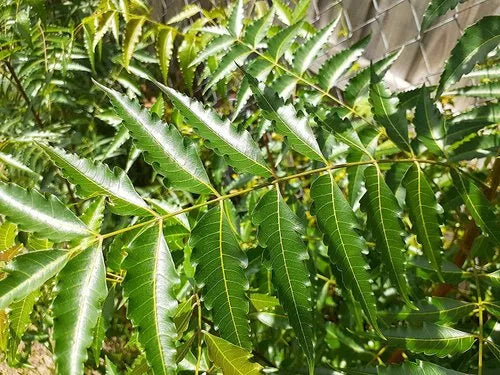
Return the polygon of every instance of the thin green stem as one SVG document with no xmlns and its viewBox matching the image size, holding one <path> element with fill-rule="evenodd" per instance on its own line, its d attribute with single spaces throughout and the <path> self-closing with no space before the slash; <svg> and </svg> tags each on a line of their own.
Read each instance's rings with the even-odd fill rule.
<svg viewBox="0 0 500 375">
<path fill-rule="evenodd" d="M 330 284 L 335 284 L 337 283 L 333 280 L 327 277 L 320 274 L 316 274 L 316 277 L 321 280 L 325 281 L 325 283 Z"/>
<path fill-rule="evenodd" d="M 482 375 L 483 371 L 483 358 L 484 336 L 483 338 L 484 332 L 483 309 L 483 304 L 481 292 L 480 287 L 479 277 L 477 273 L 476 267 L 474 264 L 473 270 L 473 274 L 476 281 L 477 301 L 478 307 L 477 311 L 478 315 L 479 327 L 479 334 L 477 338 L 479 347 L 478 350 L 478 375 Z"/>
<path fill-rule="evenodd" d="M 352 107 L 337 98 L 310 80 L 309 80 L 302 75 L 298 74 L 281 64 L 277 61 L 273 59 L 269 56 L 261 52 L 256 49 L 251 45 L 246 43 L 239 38 L 235 41 L 251 50 L 253 54 L 254 53 L 260 57 L 272 63 L 276 67 L 282 70 L 287 74 L 291 76 L 302 83 L 314 89 L 323 95 L 327 97 L 332 100 L 339 105 L 345 108 L 368 124 L 371 125 L 375 125 L 358 112 Z"/>
<path fill-rule="evenodd" d="M 198 375 L 201 361 L 202 349 L 202 317 L 201 302 L 197 293 L 194 294 L 196 300 L 197 308 L 197 315 L 198 313 L 197 320 L 198 329 L 197 336 L 198 334 L 197 353 L 197 360 L 195 370 L 195 375 Z"/>
<path fill-rule="evenodd" d="M 483 325 L 484 327 L 483 318 L 483 310 L 481 300 L 479 302 L 478 314 L 479 318 L 479 339 L 478 337 L 479 342 L 478 363 L 478 375 L 482 375 L 483 371 L 482 372 L 483 366 L 483 345 L 484 347 L 483 338 Z"/>
<path fill-rule="evenodd" d="M 345 108 L 350 112 L 355 115 L 368 124 L 375 125 L 361 114 L 354 108 L 345 103 L 317 85 L 312 81 L 297 73 L 289 69 L 285 66 L 264 53 L 258 50 L 251 45 L 246 43 L 238 37 L 235 42 L 245 46 L 258 56 L 272 63 L 273 65 L 302 83 L 312 88 L 332 100 L 339 105 Z M 178 35 L 185 35 L 175 28 L 153 20 L 143 15 L 136 15 L 123 12 L 117 9 L 112 11 L 114 11 L 130 18 L 136 18 L 140 17 L 145 19 L 146 22 L 150 23 L 156 27 L 173 29 Z M 104 11 L 100 12 L 97 12 L 86 19 L 75 28 L 75 33 L 81 28 L 85 22 L 93 21 L 93 18 L 98 17 L 106 12 Z"/>
<path fill-rule="evenodd" d="M 320 173 L 331 170 L 355 166 L 372 164 L 403 163 L 411 163 L 415 162 L 441 165 L 448 167 L 450 166 L 446 163 L 432 160 L 418 159 L 401 159 L 395 160 L 386 159 L 382 160 L 371 160 L 327 165 L 327 166 L 309 170 L 295 174 L 273 179 L 273 180 L 261 184 L 236 191 L 228 194 L 222 195 L 210 200 L 184 208 L 180 210 L 160 216 L 155 217 L 151 219 L 131 226 L 97 236 L 102 239 L 109 238 L 122 233 L 151 224 L 156 221 L 163 220 L 215 203 L 250 193 L 250 192 L 295 179 L 308 176 L 313 174 Z"/>
</svg>

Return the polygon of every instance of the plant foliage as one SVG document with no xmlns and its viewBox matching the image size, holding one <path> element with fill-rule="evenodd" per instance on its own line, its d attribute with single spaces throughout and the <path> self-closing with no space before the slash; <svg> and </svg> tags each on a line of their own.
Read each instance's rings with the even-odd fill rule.
<svg viewBox="0 0 500 375">
<path fill-rule="evenodd" d="M 362 67 L 361 57 L 370 41 L 369 35 L 326 59 L 321 59 L 344 22 L 341 14 L 319 30 L 307 20 L 308 0 L 263 2 L 231 1 L 228 7 L 213 4 L 208 10 L 191 3 L 167 20 L 155 20 L 147 4 L 141 0 L 56 2 L 2 0 L 0 49 L 0 354 L 10 368 L 26 366 L 30 349 L 37 341 L 53 354 L 55 373 L 164 374 L 239 374 L 280 373 L 431 374 L 496 373 L 500 359 L 499 317 L 500 313 L 500 224 L 496 199 L 500 179 L 498 81 L 499 16 L 487 16 L 467 28 L 452 51 L 436 86 L 423 86 L 407 92 L 395 92 L 384 77 L 401 52 L 397 51 Z M 431 1 L 422 19 L 422 32 L 459 1 Z M 479 97 L 480 104 L 470 107 L 459 98 Z"/>
</svg>

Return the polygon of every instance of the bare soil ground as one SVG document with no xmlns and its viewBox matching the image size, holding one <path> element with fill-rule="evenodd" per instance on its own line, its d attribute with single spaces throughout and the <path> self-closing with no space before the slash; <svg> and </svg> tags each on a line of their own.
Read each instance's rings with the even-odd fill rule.
<svg viewBox="0 0 500 375">
<path fill-rule="evenodd" d="M 52 355 L 48 348 L 39 342 L 34 342 L 31 348 L 31 352 L 28 361 L 30 367 L 14 368 L 9 367 L 7 363 L 4 362 L 0 363 L 0 375 L 51 375 L 55 374 L 55 367 Z"/>
</svg>

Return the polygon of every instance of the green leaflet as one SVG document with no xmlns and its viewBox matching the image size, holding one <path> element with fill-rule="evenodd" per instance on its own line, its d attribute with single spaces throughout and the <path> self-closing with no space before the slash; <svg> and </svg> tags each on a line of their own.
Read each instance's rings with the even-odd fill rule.
<svg viewBox="0 0 500 375">
<path fill-rule="evenodd" d="M 393 286 L 398 290 L 405 303 L 411 307 L 414 306 L 408 297 L 408 284 L 405 273 L 405 256 L 404 254 L 405 246 L 401 236 L 402 229 L 399 217 L 400 217 L 401 211 L 395 196 L 385 182 L 383 176 L 377 166 L 368 166 L 365 170 L 365 184 L 367 191 L 361 202 L 362 207 L 367 211 L 369 226 L 372 233 L 376 240 L 377 248 L 381 251 L 382 255 L 383 264 L 388 273 Z"/>
<path fill-rule="evenodd" d="M 208 332 L 204 332 L 204 337 L 207 344 L 210 359 L 222 370 L 225 375 L 256 375 L 261 374 L 262 367 L 257 363 L 250 362 L 249 359 L 253 356 L 250 352 L 223 339 L 210 334 Z"/>
<path fill-rule="evenodd" d="M 106 255 L 106 263 L 107 267 L 116 272 L 120 272 L 123 268 L 122 265 L 123 261 L 126 256 L 126 249 L 135 238 L 141 233 L 142 229 L 141 227 L 129 231 L 121 233 L 114 237 L 109 247 L 108 251 Z"/>
<path fill-rule="evenodd" d="M 127 375 L 139 375 L 146 374 L 151 372 L 151 369 L 147 361 L 146 355 L 142 354 L 141 354 L 133 362 Z"/>
<path fill-rule="evenodd" d="M 164 220 L 164 223 L 167 224 L 170 222 L 181 225 L 183 227 L 188 231 L 190 231 L 190 226 L 188 218 L 185 213 L 174 214 L 182 210 L 182 207 L 178 205 L 172 204 L 164 200 L 157 200 L 152 198 L 147 201 L 154 207 L 156 211 L 162 215 L 173 215 Z"/>
<path fill-rule="evenodd" d="M 454 117 L 448 122 L 449 126 L 446 132 L 446 144 L 450 145 L 465 138 L 467 136 L 488 125 L 500 122 L 500 103 L 489 103 L 481 106 L 475 107 L 469 111 L 460 114 Z"/>
<path fill-rule="evenodd" d="M 228 53 L 224 55 L 213 73 L 211 73 L 210 78 L 204 89 L 204 94 L 210 88 L 218 82 L 225 77 L 239 66 L 243 64 L 252 51 L 246 46 L 242 44 L 236 44 L 230 49 Z"/>
<path fill-rule="evenodd" d="M 277 187 L 265 194 L 259 201 L 253 211 L 252 220 L 258 227 L 258 238 L 261 245 L 266 247 L 270 255 L 273 272 L 273 280 L 278 292 L 278 297 L 289 318 L 290 323 L 309 362 L 311 364 L 314 358 L 313 332 L 312 328 L 313 316 L 311 309 L 310 282 L 309 273 L 304 262 L 308 257 L 307 249 L 300 236 L 302 229 L 297 217 L 284 201 Z"/>
<path fill-rule="evenodd" d="M 346 170 L 348 177 L 348 197 L 350 204 L 354 208 L 359 207 L 359 201 L 365 193 L 364 183 L 364 171 L 369 164 L 364 165 L 360 165 L 348 167 Z M 362 152 L 361 150 L 354 148 L 350 148 L 346 161 L 349 162 L 364 162 L 372 159 L 378 143 L 379 134 L 375 132 L 371 132 L 366 136 L 364 137 L 363 142 L 367 144 L 366 151 Z M 352 126 L 347 129 L 352 130 Z"/>
<path fill-rule="evenodd" d="M 26 166 L 20 161 L 12 155 L 1 152 L 0 153 L 0 165 L 4 164 L 28 174 L 35 177 L 36 178 L 40 178 L 40 175 L 32 170 Z"/>
<path fill-rule="evenodd" d="M 268 41 L 268 52 L 271 58 L 276 61 L 286 52 L 293 42 L 298 33 L 303 26 L 303 22 L 298 22 L 289 27 L 285 28 L 279 32 Z"/>
<path fill-rule="evenodd" d="M 292 22 L 296 22 L 304 17 L 305 17 L 306 14 L 311 2 L 311 0 L 298 0 L 293 11 L 292 16 Z"/>
<path fill-rule="evenodd" d="M 182 11 L 178 12 L 177 14 L 170 18 L 165 22 L 168 25 L 182 21 L 191 17 L 202 11 L 202 9 L 196 4 L 187 4 L 187 5 L 183 7 Z"/>
<path fill-rule="evenodd" d="M 227 35 L 220 35 L 212 40 L 196 57 L 190 64 L 190 66 L 195 66 L 200 63 L 207 59 L 208 57 L 212 56 L 221 51 L 224 51 L 235 43 L 234 37 Z"/>
<path fill-rule="evenodd" d="M 475 69 L 469 73 L 464 76 L 467 78 L 471 78 L 481 80 L 485 79 L 489 81 L 491 80 L 492 81 L 497 79 L 500 78 L 500 66 L 498 63 L 492 66 L 486 66 L 483 68 Z"/>
<path fill-rule="evenodd" d="M 489 52 L 498 46 L 500 42 L 500 27 L 499 16 L 487 16 L 478 21 L 477 23 L 467 28 L 452 51 L 450 57 L 446 63 L 445 68 L 441 76 L 438 88 L 436 94 L 436 98 L 439 98 L 445 89 L 460 79 L 465 74 L 469 73 L 477 63 L 483 61 Z"/>
<path fill-rule="evenodd" d="M 128 68 L 136 46 L 139 40 L 144 22 L 146 21 L 146 18 L 142 17 L 130 19 L 127 23 L 125 34 L 123 41 L 123 64 L 126 69 Z"/>
<path fill-rule="evenodd" d="M 244 37 L 244 41 L 254 47 L 264 39 L 268 31 L 271 26 L 274 19 L 275 11 L 272 7 L 266 14 L 246 27 Z"/>
<path fill-rule="evenodd" d="M 369 97 L 375 121 L 381 124 L 385 129 L 390 139 L 401 149 L 408 152 L 411 152 L 411 148 L 408 137 L 408 123 L 406 117 L 405 111 L 399 108 L 398 107 L 399 100 L 396 96 L 392 96 L 390 92 L 377 77 L 370 85 L 370 95 Z"/>
<path fill-rule="evenodd" d="M 445 136 L 444 120 L 441 114 L 431 99 L 429 90 L 424 86 L 417 102 L 415 114 L 415 124 L 417 137 L 427 148 L 431 152 L 437 155 L 443 155 Z"/>
<path fill-rule="evenodd" d="M 276 92 L 279 97 L 286 99 L 292 94 L 296 86 L 298 79 L 291 75 L 283 74 L 272 82 L 271 88 Z"/>
<path fill-rule="evenodd" d="M 30 322 L 30 316 L 33 310 L 34 305 L 39 296 L 40 292 L 36 290 L 27 296 L 19 301 L 15 302 L 10 305 L 10 310 L 11 310 L 9 314 L 10 326 L 15 335 L 17 339 L 21 339 L 24 333 Z"/>
<path fill-rule="evenodd" d="M 388 341 L 388 345 L 405 348 L 416 353 L 423 353 L 427 355 L 434 355 L 441 357 L 465 352 L 471 348 L 475 340 L 475 336 L 471 334 L 454 329 L 450 327 L 446 327 L 424 322 L 421 327 L 408 326 L 389 329 L 383 332 Z"/>
<path fill-rule="evenodd" d="M 244 270 L 247 265 L 247 260 L 245 255 L 242 251 L 221 206 L 217 206 L 206 212 L 193 229 L 190 244 L 194 250 L 192 260 L 197 266 L 195 276 L 197 283 L 204 286 L 205 306 L 212 311 L 214 323 L 220 332 L 221 337 L 234 344 L 244 348 L 250 348 L 251 344 L 249 335 L 250 331 L 247 318 L 249 307 L 246 291 L 248 287 L 248 282 Z"/>
<path fill-rule="evenodd" d="M 445 91 L 444 94 L 449 96 L 452 95 L 483 98 L 489 99 L 498 98 L 500 97 L 500 82 L 496 81 L 491 82 L 486 82 L 481 84 L 461 87 L 453 90 Z"/>
<path fill-rule="evenodd" d="M 442 246 L 440 226 L 438 219 L 437 202 L 432 187 L 418 164 L 413 164 L 407 172 L 403 180 L 403 184 L 406 190 L 406 202 L 413 225 L 417 234 L 417 240 L 421 243 L 423 252 L 440 277 L 442 278 L 441 273 L 441 250 Z"/>
<path fill-rule="evenodd" d="M 338 325 L 328 322 L 326 325 L 326 335 L 325 340 L 328 346 L 332 346 L 332 344 L 339 342 L 343 344 L 353 351 L 357 353 L 367 353 L 366 349 L 355 340 L 356 336 L 352 335 L 353 332 L 347 332 L 342 328 Z M 352 295 L 349 297 L 352 298 Z"/>
<path fill-rule="evenodd" d="M 106 196 L 101 196 L 89 201 L 85 202 L 85 210 L 81 216 L 82 221 L 86 224 L 89 229 L 96 233 L 100 232 L 101 227 L 104 217 L 104 211 L 106 207 Z M 85 238 L 81 240 L 73 240 L 72 244 L 76 246 L 79 244 L 81 249 L 87 248 L 89 246 L 94 243 L 94 238 L 90 237 L 91 238 Z"/>
<path fill-rule="evenodd" d="M 344 91 L 344 98 L 347 104 L 353 104 L 357 98 L 365 94 L 370 85 L 371 75 L 371 69 L 378 76 L 384 76 L 386 71 L 389 69 L 392 64 L 399 56 L 402 50 L 394 52 L 370 66 L 364 69 L 350 79 Z"/>
<path fill-rule="evenodd" d="M 174 29 L 166 28 L 159 31 L 157 38 L 157 45 L 156 45 L 163 81 L 166 85 L 168 82 L 168 77 L 169 67 L 172 56 L 174 44 L 175 34 L 176 36 Z"/>
<path fill-rule="evenodd" d="M 61 149 L 40 144 L 40 146 L 49 156 L 56 165 L 62 170 L 65 177 L 71 182 L 77 186 L 77 192 L 81 197 L 86 198 L 98 194 L 109 196 L 111 203 L 111 209 L 114 213 L 122 215 L 130 215 L 149 216 L 153 214 L 144 200 L 138 194 L 129 178 L 124 171 L 116 167 L 113 173 L 106 164 L 92 161 L 88 159 L 80 157 L 74 154 L 70 154 Z"/>
<path fill-rule="evenodd" d="M 409 362 L 410 361 L 405 362 L 400 366 L 392 366 L 384 368 L 379 366 L 378 370 L 378 374 L 383 375 L 402 375 L 400 374 L 409 375 L 467 375 L 457 371 L 442 367 L 433 363 L 417 360 L 417 363 Z"/>
<path fill-rule="evenodd" d="M 113 23 L 116 12 L 114 11 L 107 11 L 98 17 L 98 24 L 97 28 L 93 37 L 93 41 L 92 48 L 95 50 L 96 47 L 111 27 Z"/>
<path fill-rule="evenodd" d="M 263 311 L 273 311 L 277 308 L 280 307 L 279 300 L 275 297 L 271 295 L 264 294 L 258 293 L 252 293 L 250 296 L 250 300 L 252 305 L 255 309 L 255 310 L 260 312 Z"/>
<path fill-rule="evenodd" d="M 339 16 L 322 29 L 317 32 L 312 36 L 295 52 L 293 60 L 293 68 L 296 73 L 303 74 L 308 69 L 319 52 L 324 47 L 340 19 L 341 15 L 339 13 Z"/>
<path fill-rule="evenodd" d="M 79 244 L 85 249 L 69 261 L 59 274 L 57 286 L 58 294 L 53 303 L 54 321 L 54 333 L 56 364 L 59 372 L 67 374 L 80 374 L 83 370 L 83 366 L 87 358 L 87 348 L 92 344 L 95 328 L 101 313 L 101 308 L 103 301 L 107 294 L 106 277 L 106 268 L 103 257 L 101 244 L 90 244 L 88 239 L 83 239 Z M 105 197 L 100 197 L 91 202 L 86 209 L 82 216 L 83 222 L 92 230 L 98 232 L 101 227 L 105 205 Z"/>
<path fill-rule="evenodd" d="M 367 36 L 348 48 L 334 55 L 324 62 L 318 72 L 317 77 L 320 86 L 323 90 L 328 91 L 334 86 L 337 81 L 352 65 L 361 55 L 363 53 L 364 49 L 370 40 L 370 36 Z"/>
<path fill-rule="evenodd" d="M 323 119 L 317 115 L 316 119 L 319 125 L 330 132 L 334 135 L 336 139 L 345 144 L 351 148 L 371 158 L 371 154 L 370 153 L 361 141 L 358 135 L 354 129 L 351 123 L 347 118 L 342 119 L 336 112 L 332 111 L 327 114 L 326 119 Z"/>
<path fill-rule="evenodd" d="M 87 51 L 87 55 L 92 69 L 92 72 L 95 72 L 95 55 L 93 45 L 93 38 L 95 34 L 95 26 L 94 22 L 83 22 L 83 30 L 84 44 Z"/>
<path fill-rule="evenodd" d="M 52 248 L 53 248 L 54 243 L 53 242 L 48 240 L 48 239 L 39 238 L 32 234 L 30 234 L 28 238 L 28 240 L 26 244 L 26 248 L 29 250 L 48 250 Z M 92 241 L 93 237 L 87 237 L 80 241 Z M 75 241 L 79 241 L 77 240 L 72 240 Z"/>
<path fill-rule="evenodd" d="M 51 195 L 45 197 L 35 190 L 26 190 L 14 184 L 7 184 L 0 181 L 0 213 L 8 218 L 22 230 L 39 234 L 44 237 L 57 242 L 65 241 L 77 238 L 81 238 L 92 235 L 91 233 L 79 218 L 78 218 L 60 201 L 55 196 Z"/>
<path fill-rule="evenodd" d="M 0 227 L 0 251 L 3 251 L 8 249 L 15 245 L 15 239 L 18 233 L 17 226 L 14 224 L 7 221 L 5 221 Z"/>
<path fill-rule="evenodd" d="M 105 360 L 106 375 L 119 375 L 119 373 L 115 365 L 110 361 L 108 357 L 106 357 Z"/>
<path fill-rule="evenodd" d="M 170 185 L 176 188 L 200 194 L 208 194 L 216 192 L 211 184 L 194 144 L 185 145 L 184 139 L 176 128 L 172 125 L 166 124 L 147 110 L 142 108 L 136 103 L 123 95 L 94 81 L 94 83 L 108 95 L 117 113 L 124 121 L 124 125 L 129 129 L 137 147 L 143 151 L 146 161 L 152 165 L 156 171 L 165 177 Z"/>
<path fill-rule="evenodd" d="M 464 271 L 453 263 L 448 261 L 444 261 L 441 267 L 441 273 L 443 278 L 445 282 L 455 284 L 459 283 L 461 280 L 473 277 L 472 273 Z M 413 258 L 409 261 L 409 265 L 416 268 L 416 275 L 424 279 L 432 280 L 438 282 L 441 280 L 437 275 L 435 268 L 431 266 L 426 258 L 422 256 L 418 256 Z"/>
<path fill-rule="evenodd" d="M 345 287 L 352 291 L 353 295 L 361 305 L 367 319 L 380 336 L 376 315 L 376 304 L 368 271 L 369 266 L 361 254 L 367 248 L 363 237 L 356 232 L 361 229 L 355 214 L 334 180 L 332 172 L 316 178 L 311 187 L 311 197 L 314 203 L 312 211 L 317 217 L 319 226 L 329 247 L 329 255 L 332 262 L 339 270 L 342 275 L 342 280 Z"/>
<path fill-rule="evenodd" d="M 106 279 L 106 269 L 102 252 L 102 247 L 98 245 L 93 245 L 70 260 L 59 274 L 57 287 L 58 293 L 53 305 L 54 317 L 54 335 L 57 372 L 67 374 L 82 374 L 84 363 L 87 359 L 87 349 L 92 342 L 94 328 L 101 312 L 102 303 L 107 295 Z"/>
<path fill-rule="evenodd" d="M 229 121 L 224 121 L 213 111 L 204 108 L 202 104 L 176 91 L 157 82 L 158 87 L 169 96 L 173 103 L 185 118 L 187 123 L 195 129 L 199 135 L 210 142 L 209 146 L 218 152 L 219 154 L 227 156 L 229 163 L 238 170 L 249 172 L 259 176 L 266 177 L 271 176 L 270 169 L 266 166 L 259 149 L 255 142 L 247 131 L 237 132 L 231 125 Z"/>
<path fill-rule="evenodd" d="M 244 15 L 243 2 L 242 0 L 237 0 L 231 12 L 228 22 L 227 28 L 230 34 L 237 38 L 240 34 L 243 28 L 243 19 Z"/>
<path fill-rule="evenodd" d="M 2 269 L 9 275 L 0 281 L 0 309 L 4 309 L 9 306 L 12 302 L 18 301 L 28 296 L 29 294 L 38 289 L 49 279 L 59 272 L 64 266 L 68 260 L 70 253 L 63 250 L 41 250 L 20 255 L 15 258 Z"/>
<path fill-rule="evenodd" d="M 290 8 L 281 0 L 272 0 L 273 4 L 273 9 L 276 9 L 276 13 L 280 21 L 284 23 L 286 25 L 290 25 L 292 22 L 292 12 Z"/>
<path fill-rule="evenodd" d="M 196 65 L 192 65 L 193 60 L 197 57 L 198 49 L 196 43 L 196 38 L 191 34 L 185 35 L 181 44 L 178 49 L 177 53 L 177 57 L 184 81 L 189 93 L 192 93 L 193 89 L 193 83 L 196 69 Z"/>
<path fill-rule="evenodd" d="M 433 322 L 445 324 L 453 324 L 472 313 L 478 304 L 470 302 L 469 303 L 453 299 L 441 297 L 429 297 L 424 301 L 417 303 L 419 310 L 411 310 L 404 306 L 399 312 L 379 312 L 378 315 L 382 320 L 388 323 L 404 320 L 418 324 L 422 322 Z"/>
<path fill-rule="evenodd" d="M 457 189 L 465 204 L 471 216 L 484 233 L 488 235 L 492 240 L 498 244 L 500 244 L 500 227 L 497 217 L 492 209 L 492 205 L 485 196 L 480 188 L 474 182 L 469 179 L 464 179 L 463 175 L 452 169 L 451 174 L 455 188 Z"/>
<path fill-rule="evenodd" d="M 404 110 L 410 110 L 416 107 L 417 103 L 419 99 L 422 95 L 422 91 L 424 90 L 424 86 L 420 87 L 419 87 L 405 91 L 404 91 L 397 93 L 398 99 L 399 99 L 399 103 L 398 107 Z"/>
<path fill-rule="evenodd" d="M 253 77 L 247 76 L 252 90 L 257 100 L 258 105 L 266 112 L 267 117 L 275 122 L 278 131 L 284 134 L 287 138 L 289 145 L 298 152 L 314 160 L 325 161 L 314 134 L 308 123 L 307 117 L 299 117 L 295 111 L 295 107 L 291 104 L 285 105 L 283 101 L 272 89 L 268 88 L 263 93 L 258 86 L 258 82 Z"/>
<path fill-rule="evenodd" d="M 462 143 L 452 149 L 448 160 L 451 162 L 455 162 L 465 160 L 470 160 L 476 158 L 484 158 L 490 156 L 497 156 L 500 148 L 500 137 L 495 133 L 491 134 L 481 135 L 470 137 Z"/>
<path fill-rule="evenodd" d="M 168 247 L 163 236 L 161 225 L 154 225 L 141 232 L 128 247 L 128 254 L 123 263 L 123 267 L 127 272 L 123 283 L 124 293 L 128 300 L 127 315 L 138 329 L 140 342 L 146 353 L 146 359 L 154 374 L 171 374 L 175 373 L 176 364 L 175 359 L 176 354 L 175 343 L 177 335 L 175 325 L 172 320 L 177 307 L 177 301 L 175 297 L 175 288 L 180 281 Z"/>
<path fill-rule="evenodd" d="M 102 310 L 98 318 L 93 331 L 93 337 L 91 345 L 90 344 L 91 357 L 96 365 L 99 364 L 101 352 L 104 340 L 106 336 L 106 332 L 110 325 L 111 319 L 114 312 L 114 307 L 115 289 L 113 284 L 110 289 L 102 305 Z"/>
<path fill-rule="evenodd" d="M 173 318 L 174 323 L 175 323 L 178 335 L 181 335 L 188 329 L 193 310 L 195 307 L 194 303 L 194 298 L 190 298 L 179 304 L 179 305 Z"/>
<path fill-rule="evenodd" d="M 421 31 L 424 31 L 432 25 L 435 19 L 445 14 L 448 10 L 453 9 L 458 5 L 459 0 L 432 0 L 429 4 L 425 11 L 420 28 L 421 28 Z M 467 0 L 460 0 L 461 3 Z"/>
<path fill-rule="evenodd" d="M 114 156 L 120 152 L 120 148 L 130 137 L 128 129 L 125 127 L 120 125 L 115 134 L 112 141 L 107 149 L 103 155 L 94 159 L 96 160 L 103 161 L 109 158 Z"/>
<path fill-rule="evenodd" d="M 245 75 L 241 83 L 241 85 L 237 95 L 237 101 L 234 112 L 232 118 L 234 120 L 243 108 L 247 102 L 250 97 L 252 92 L 249 81 L 249 76 L 254 78 L 261 82 L 265 80 L 274 67 L 273 63 L 268 60 L 261 58 L 256 58 L 249 63 L 246 69 L 248 75 Z"/>
</svg>

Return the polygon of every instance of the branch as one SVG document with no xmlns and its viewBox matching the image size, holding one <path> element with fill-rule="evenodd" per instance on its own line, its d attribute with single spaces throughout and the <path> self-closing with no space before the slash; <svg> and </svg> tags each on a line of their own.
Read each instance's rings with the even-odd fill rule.
<svg viewBox="0 0 500 375">
<path fill-rule="evenodd" d="M 224 195 L 219 196 L 213 199 L 197 204 L 185 208 L 162 216 L 158 216 L 152 219 L 108 233 L 96 235 L 102 240 L 141 227 L 152 224 L 157 221 L 163 220 L 215 203 L 229 199 L 249 193 L 253 191 L 268 187 L 280 183 L 322 172 L 354 166 L 374 164 L 399 163 L 410 163 L 435 164 L 450 167 L 447 163 L 432 160 L 416 159 L 413 158 L 407 159 L 392 160 L 388 159 L 378 160 L 371 160 L 328 165 L 320 168 L 310 170 L 295 174 L 273 179 L 274 180 L 240 190 Z"/>
<path fill-rule="evenodd" d="M 44 126 L 39 116 L 38 112 L 36 112 L 34 108 L 17 75 L 14 69 L 10 63 L 11 62 L 5 61 L 5 65 L 7 69 L 11 75 L 14 81 L 19 92 L 20 92 L 31 111 L 33 115 L 35 121 L 37 125 L 41 128 L 45 127 Z"/>
</svg>

